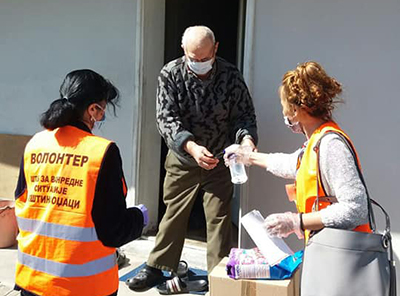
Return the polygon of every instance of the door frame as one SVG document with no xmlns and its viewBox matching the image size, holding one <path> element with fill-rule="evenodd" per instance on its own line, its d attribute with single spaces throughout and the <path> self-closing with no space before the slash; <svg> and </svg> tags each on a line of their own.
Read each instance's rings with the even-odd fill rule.
<svg viewBox="0 0 400 296">
<path fill-rule="evenodd" d="M 145 230 L 146 232 L 157 228 L 158 203 L 159 191 L 158 185 L 160 165 L 160 150 L 161 140 L 157 130 L 155 121 L 156 99 L 156 88 L 158 75 L 164 63 L 164 38 L 165 16 L 165 0 L 137 0 L 136 40 L 135 49 L 135 80 L 134 84 L 135 92 L 135 100 L 137 100 L 137 111 L 133 110 L 133 116 L 137 115 L 135 129 L 133 132 L 133 161 L 132 165 L 135 175 L 133 182 L 132 194 L 133 198 L 129 198 L 128 203 L 141 204 L 145 204 L 149 211 L 149 222 Z"/>
<path fill-rule="evenodd" d="M 255 17 L 256 9 L 256 0 L 247 0 L 245 8 L 244 34 L 243 34 L 242 38 L 244 38 L 243 45 L 244 43 L 242 66 L 243 76 L 248 88 L 251 95 L 253 95 L 253 90 L 254 86 L 253 82 L 254 68 L 254 56 L 253 52 L 254 44 Z M 251 176 L 251 169 L 248 170 L 249 177 L 249 181 L 242 185 L 240 190 L 240 194 L 239 201 L 240 199 L 239 214 L 239 223 L 238 230 L 239 228 L 238 241 L 238 247 L 241 248 L 249 243 L 249 238 L 243 230 L 241 226 L 241 216 L 249 211 L 249 204 Z"/>
<path fill-rule="evenodd" d="M 155 114 L 157 78 L 164 62 L 165 4 L 165 0 L 137 0 L 136 40 L 135 49 L 135 94 L 138 104 L 137 112 L 132 113 L 137 116 L 135 129 L 133 133 L 133 168 L 136 173 L 133 182 L 133 198 L 129 198 L 128 203 L 145 204 L 149 210 L 149 223 L 145 231 L 152 231 L 157 229 L 158 214 L 160 158 L 161 140 L 155 124 Z M 243 56 L 243 75 L 251 94 L 253 90 L 253 77 L 254 57 L 253 52 L 256 0 L 242 0 L 247 2 L 241 6 L 241 10 L 245 9 L 245 13 L 241 12 L 244 22 L 239 20 L 239 25 L 244 26 L 243 30 L 239 28 L 238 42 L 242 42 L 243 48 L 238 53 L 238 57 Z M 239 224 L 242 213 L 248 212 L 249 181 L 240 190 Z M 243 238 L 243 232 L 239 226 L 239 247 Z"/>
</svg>

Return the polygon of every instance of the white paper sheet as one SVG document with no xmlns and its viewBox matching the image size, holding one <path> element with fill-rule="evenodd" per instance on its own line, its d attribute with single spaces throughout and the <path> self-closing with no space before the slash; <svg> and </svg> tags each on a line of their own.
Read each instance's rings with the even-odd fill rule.
<svg viewBox="0 0 400 296">
<path fill-rule="evenodd" d="M 264 218 L 258 210 L 253 210 L 245 215 L 241 218 L 241 222 L 243 226 L 249 234 L 252 239 L 261 252 L 265 257 L 271 266 L 277 264 L 283 259 L 294 253 L 286 244 L 283 239 L 276 237 L 270 237 L 267 232 L 267 231 L 263 225 L 264 223 Z"/>
</svg>

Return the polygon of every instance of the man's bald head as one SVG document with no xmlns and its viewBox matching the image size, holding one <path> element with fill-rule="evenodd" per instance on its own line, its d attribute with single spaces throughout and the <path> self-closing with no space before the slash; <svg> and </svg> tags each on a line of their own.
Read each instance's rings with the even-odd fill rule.
<svg viewBox="0 0 400 296">
<path fill-rule="evenodd" d="M 211 29 L 205 26 L 191 26 L 193 27 L 188 27 L 185 31 L 182 37 L 182 46 L 185 50 L 188 46 L 194 48 L 199 48 L 205 46 L 214 46 L 215 44 L 215 38 L 214 34 Z"/>
<path fill-rule="evenodd" d="M 186 29 L 182 37 L 182 47 L 185 53 L 186 60 L 188 64 L 188 68 L 198 76 L 202 79 L 206 77 L 211 70 L 216 58 L 216 53 L 218 49 L 218 42 L 215 42 L 215 38 L 213 33 L 208 27 L 204 26 L 194 26 Z"/>
</svg>

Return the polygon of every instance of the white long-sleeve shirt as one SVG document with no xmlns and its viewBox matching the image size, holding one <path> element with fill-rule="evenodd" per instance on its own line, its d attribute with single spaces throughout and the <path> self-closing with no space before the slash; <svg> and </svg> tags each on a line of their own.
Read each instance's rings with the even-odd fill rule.
<svg viewBox="0 0 400 296">
<path fill-rule="evenodd" d="M 368 211 L 366 190 L 360 178 L 351 152 L 347 146 L 338 135 L 331 134 L 326 136 L 321 140 L 320 149 L 320 169 L 322 182 L 326 191 L 329 196 L 335 196 L 338 202 L 331 205 L 324 209 L 320 210 L 322 222 L 325 226 L 346 229 L 351 229 L 368 222 Z M 267 171 L 277 176 L 289 179 L 296 179 L 296 167 L 298 155 L 303 150 L 301 148 L 290 154 L 280 153 L 267 154 Z"/>
</svg>

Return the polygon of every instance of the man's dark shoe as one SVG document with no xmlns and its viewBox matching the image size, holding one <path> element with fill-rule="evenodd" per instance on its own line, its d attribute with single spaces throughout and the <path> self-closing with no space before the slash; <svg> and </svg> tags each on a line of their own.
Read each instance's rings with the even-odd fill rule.
<svg viewBox="0 0 400 296">
<path fill-rule="evenodd" d="M 127 280 L 126 283 L 129 287 L 130 289 L 135 291 L 140 292 L 146 291 L 153 287 L 162 283 L 165 279 L 161 270 L 146 265 L 143 269 L 141 269 L 137 275 L 132 278 Z"/>
</svg>

